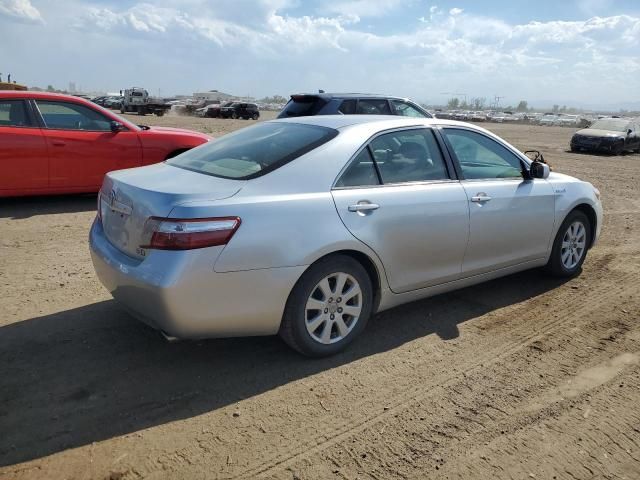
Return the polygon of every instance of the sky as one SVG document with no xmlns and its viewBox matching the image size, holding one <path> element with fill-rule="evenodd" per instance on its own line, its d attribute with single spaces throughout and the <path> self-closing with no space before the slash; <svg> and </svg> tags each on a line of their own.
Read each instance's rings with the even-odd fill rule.
<svg viewBox="0 0 640 480">
<path fill-rule="evenodd" d="M 132 86 L 145 86 L 151 93 L 167 96 L 215 89 L 236 95 L 259 97 L 318 91 L 383 93 L 409 97 L 428 104 L 443 104 L 452 96 L 493 99 L 498 94 L 503 105 L 515 105 L 522 99 L 539 108 L 556 104 L 587 108 L 640 108 L 640 0 L 480 0 L 145 0 L 0 0 L 0 72 L 26 85 L 67 89 L 70 81 L 87 91 L 115 91 Z"/>
</svg>

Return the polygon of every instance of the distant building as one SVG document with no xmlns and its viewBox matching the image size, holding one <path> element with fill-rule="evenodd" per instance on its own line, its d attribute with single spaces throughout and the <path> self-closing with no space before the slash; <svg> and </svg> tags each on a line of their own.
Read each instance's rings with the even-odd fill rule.
<svg viewBox="0 0 640 480">
<path fill-rule="evenodd" d="M 193 98 L 196 102 L 211 101 L 216 101 L 214 100 L 222 101 L 226 101 L 235 97 L 231 95 L 215 90 L 204 92 L 197 92 L 193 93 Z"/>
<path fill-rule="evenodd" d="M 69 87 L 68 89 L 69 93 L 75 93 L 77 91 L 76 87 L 76 83 L 74 82 L 69 82 Z"/>
</svg>

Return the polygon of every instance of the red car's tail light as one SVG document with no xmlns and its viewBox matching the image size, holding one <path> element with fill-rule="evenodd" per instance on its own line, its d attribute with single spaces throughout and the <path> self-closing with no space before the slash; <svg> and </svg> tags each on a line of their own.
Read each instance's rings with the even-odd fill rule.
<svg viewBox="0 0 640 480">
<path fill-rule="evenodd" d="M 240 225 L 241 221 L 240 217 L 229 217 L 186 219 L 151 217 L 146 221 L 144 232 L 145 243 L 140 248 L 170 250 L 184 250 L 226 245 L 232 237 Z"/>
</svg>

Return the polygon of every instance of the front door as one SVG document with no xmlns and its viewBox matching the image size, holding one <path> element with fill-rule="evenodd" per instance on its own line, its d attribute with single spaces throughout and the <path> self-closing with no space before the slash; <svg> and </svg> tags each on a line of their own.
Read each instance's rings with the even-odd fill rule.
<svg viewBox="0 0 640 480">
<path fill-rule="evenodd" d="M 352 161 L 336 183 L 332 193 L 339 214 L 343 222 L 353 235 L 372 249 L 382 261 L 390 287 L 397 294 L 460 278 L 462 260 L 468 237 L 468 204 L 466 195 L 461 183 L 451 178 L 432 131 L 422 128 L 396 131 L 375 137 Z"/>
<path fill-rule="evenodd" d="M 515 153 L 489 136 L 463 128 L 444 128 L 443 132 L 449 146 L 460 168 L 463 179 L 462 183 L 469 203 L 470 227 L 470 236 L 462 267 L 464 276 L 479 274 L 533 260 L 538 260 L 546 256 L 554 225 L 555 197 L 551 184 L 543 179 L 525 179 L 523 175 L 524 163 Z"/>
<path fill-rule="evenodd" d="M 101 185 L 105 173 L 115 170 L 140 166 L 142 162 L 142 151 L 137 132 L 128 130 L 116 132 L 111 132 L 111 120 L 103 114 L 84 105 L 63 101 L 36 100 L 44 125 L 43 132 L 49 148 L 50 168 L 50 184 L 51 188 L 98 189 Z"/>
</svg>

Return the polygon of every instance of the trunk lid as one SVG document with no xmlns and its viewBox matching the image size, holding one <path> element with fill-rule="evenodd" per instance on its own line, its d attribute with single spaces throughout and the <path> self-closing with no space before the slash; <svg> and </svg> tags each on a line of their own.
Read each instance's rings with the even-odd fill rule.
<svg viewBox="0 0 640 480">
<path fill-rule="evenodd" d="M 161 163 L 143 167 L 111 172 L 106 175 L 100 192 L 100 209 L 103 228 L 109 241 L 122 252 L 134 258 L 143 259 L 146 253 L 139 247 L 145 240 L 145 223 L 150 216 L 166 217 L 176 205 L 186 202 L 202 200 L 218 200 L 230 197 L 239 192 L 246 181 L 224 179 L 202 174 Z"/>
</svg>

